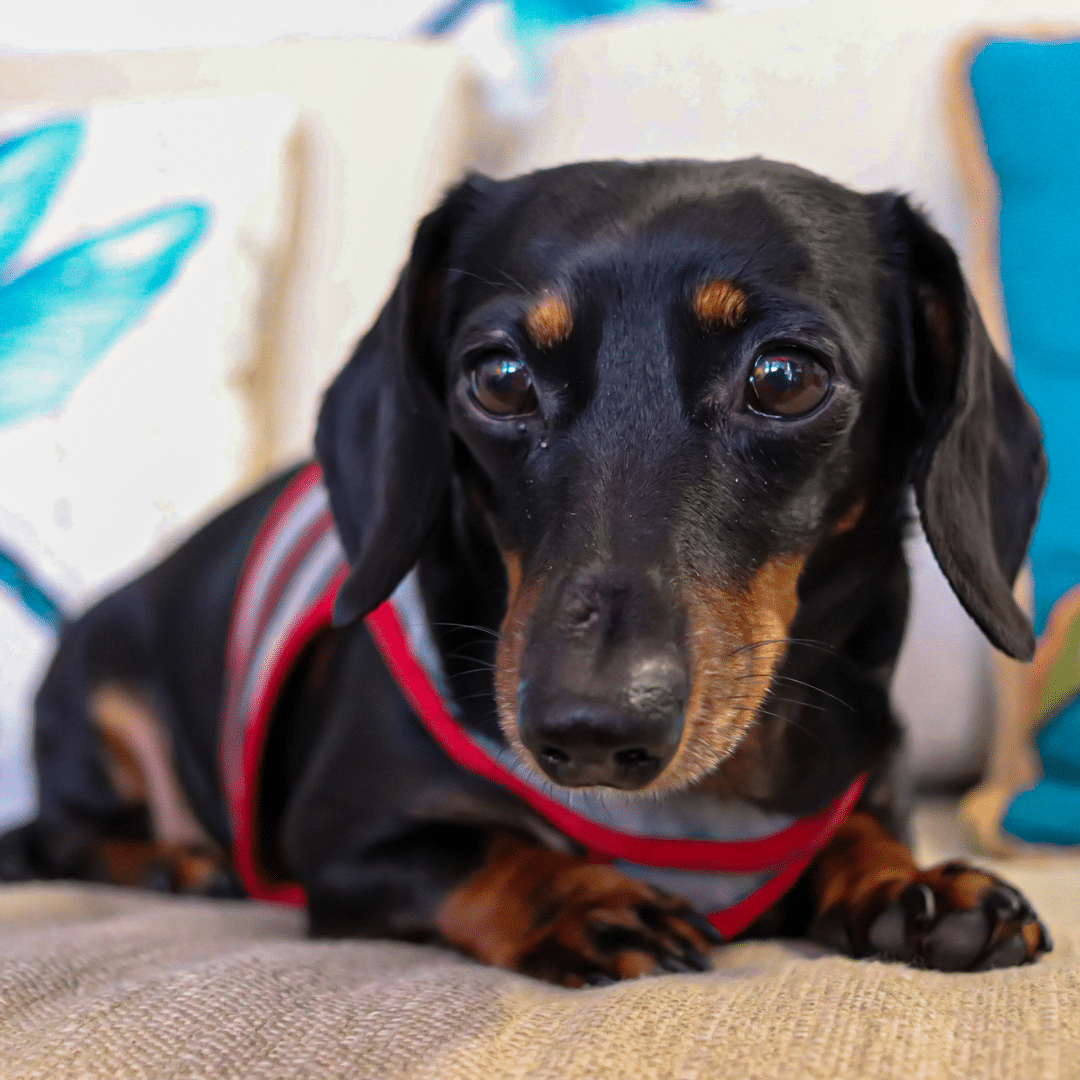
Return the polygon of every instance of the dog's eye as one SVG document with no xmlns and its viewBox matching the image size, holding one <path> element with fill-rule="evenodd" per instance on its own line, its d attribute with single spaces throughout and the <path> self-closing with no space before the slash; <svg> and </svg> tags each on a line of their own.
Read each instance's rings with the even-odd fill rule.
<svg viewBox="0 0 1080 1080">
<path fill-rule="evenodd" d="M 750 373 L 747 389 L 749 407 L 759 413 L 770 416 L 793 417 L 803 415 L 811 411 L 825 398 L 830 386 L 829 372 L 821 364 L 809 357 L 793 353 L 777 353 L 758 357 Z"/>
<path fill-rule="evenodd" d="M 537 407 L 537 398 L 527 366 L 520 360 L 505 356 L 495 356 L 481 361 L 473 368 L 470 378 L 470 386 L 473 399 L 485 412 L 500 417 L 523 415 L 533 412 Z"/>
</svg>

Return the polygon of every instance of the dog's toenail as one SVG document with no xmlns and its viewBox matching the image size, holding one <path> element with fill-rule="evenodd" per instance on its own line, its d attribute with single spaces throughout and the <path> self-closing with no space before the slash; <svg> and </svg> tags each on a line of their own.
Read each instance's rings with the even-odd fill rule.
<svg viewBox="0 0 1080 1080">
<path fill-rule="evenodd" d="M 936 906 L 933 891 L 924 883 L 913 883 L 902 892 L 899 900 L 907 916 L 917 927 L 922 928 L 932 922 L 936 913 Z"/>
<path fill-rule="evenodd" d="M 999 921 L 1009 921 L 1019 917 L 1024 905 L 1022 899 L 1015 891 L 1005 886 L 996 886 L 988 891 L 983 902 L 987 910 L 994 914 Z"/>
</svg>

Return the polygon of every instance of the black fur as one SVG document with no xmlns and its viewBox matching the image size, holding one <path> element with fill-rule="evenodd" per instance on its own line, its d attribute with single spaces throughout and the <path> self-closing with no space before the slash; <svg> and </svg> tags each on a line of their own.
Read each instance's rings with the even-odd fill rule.
<svg viewBox="0 0 1080 1080">
<path fill-rule="evenodd" d="M 456 768 L 419 725 L 360 622 L 415 564 L 450 682 L 468 722 L 498 739 L 490 668 L 508 591 L 499 549 L 551 583 L 531 625 L 527 661 L 541 714 L 602 667 L 617 674 L 604 702 L 615 701 L 643 651 L 669 664 L 673 701 L 686 668 L 686 618 L 676 586 L 688 567 L 737 587 L 774 555 L 807 552 L 790 648 L 757 723 L 756 756 L 724 774 L 724 789 L 771 811 L 816 812 L 865 770 L 872 776 L 863 802 L 899 830 L 888 779 L 897 733 L 886 692 L 907 615 L 907 569 L 901 552 L 912 485 L 930 544 L 960 600 L 998 648 L 1025 660 L 1033 651 L 1032 629 L 1010 595 L 1033 525 L 1046 470 L 1036 421 L 990 343 L 949 246 L 901 196 L 856 194 L 795 167 L 756 160 L 730 163 L 582 164 L 499 183 L 476 177 L 458 185 L 420 225 L 410 261 L 385 309 L 327 393 L 315 442 L 352 572 L 338 599 L 336 627 L 310 646 L 274 717 L 263 788 L 264 860 L 306 887 L 314 931 L 431 939 L 440 901 L 481 862 L 489 830 L 506 827 L 553 844 L 552 831 L 511 795 Z M 215 762 L 227 624 L 243 555 L 282 478 L 212 522 L 160 566 L 104 601 L 66 631 L 38 699 L 37 754 L 43 800 L 39 820 L 0 843 L 0 876 L 93 875 L 86 848 L 97 835 L 146 830 L 109 789 L 84 702 L 96 680 L 127 681 L 151 697 L 170 727 L 183 784 L 204 827 L 224 847 L 230 838 Z M 818 357 L 833 377 L 830 398 L 807 417 L 777 420 L 746 409 L 749 364 L 773 342 Z M 527 362 L 542 402 L 539 411 L 510 422 L 482 416 L 468 396 L 468 367 L 493 349 Z M 733 279 L 748 297 L 748 317 L 737 327 L 703 328 L 688 307 L 695 288 L 708 278 Z M 523 332 L 526 308 L 551 287 L 570 297 L 574 327 L 566 340 L 541 350 Z M 617 646 L 566 629 L 579 600 L 619 625 Z M 861 498 L 866 509 L 853 529 L 836 534 L 837 522 Z"/>
</svg>

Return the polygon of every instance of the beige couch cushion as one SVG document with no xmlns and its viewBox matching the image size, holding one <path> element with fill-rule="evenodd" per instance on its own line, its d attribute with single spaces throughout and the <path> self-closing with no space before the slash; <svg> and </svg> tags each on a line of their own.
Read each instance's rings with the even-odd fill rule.
<svg viewBox="0 0 1080 1080">
<path fill-rule="evenodd" d="M 473 963 L 447 951 L 403 944 L 305 941 L 299 914 L 257 903 L 184 901 L 96 887 L 23 885 L 0 889 L 0 1078 L 228 1077 L 471 1080 L 524 1080 L 770 1078 L 781 1080 L 1050 1079 L 1080 1076 L 1079 861 L 1041 865 L 1030 860 L 1007 871 L 1046 916 L 1057 942 L 1056 951 L 1033 966 L 974 975 L 949 975 L 836 957 L 802 943 L 745 943 L 718 950 L 714 973 L 649 979 L 585 991 L 565 991 Z M 951 813 L 939 810 L 920 815 L 923 854 L 931 859 L 958 849 Z"/>
</svg>

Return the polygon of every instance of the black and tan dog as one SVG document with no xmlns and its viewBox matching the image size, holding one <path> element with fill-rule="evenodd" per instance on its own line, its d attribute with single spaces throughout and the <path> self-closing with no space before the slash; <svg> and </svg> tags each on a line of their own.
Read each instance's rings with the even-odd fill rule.
<svg viewBox="0 0 1080 1080">
<path fill-rule="evenodd" d="M 445 941 L 488 962 L 570 985 L 703 966 L 717 928 L 741 929 L 699 897 L 700 873 L 758 933 L 806 933 L 855 956 L 878 955 L 953 971 L 1024 963 L 1050 947 L 1045 931 L 1022 896 L 990 875 L 957 863 L 920 871 L 905 844 L 892 767 L 899 738 L 886 692 L 907 616 L 908 578 L 902 547 L 912 486 L 928 540 L 959 598 L 993 643 L 1016 658 L 1032 655 L 1032 630 L 1011 596 L 1046 476 L 1037 423 L 990 344 L 949 246 L 899 195 L 859 195 L 792 166 L 756 161 L 579 164 L 502 182 L 468 179 L 420 224 L 409 264 L 382 314 L 326 394 L 316 447 L 349 573 L 338 591 L 335 626 L 311 620 L 272 687 L 260 743 L 219 767 L 239 676 L 229 630 L 247 617 L 238 589 L 252 543 L 298 476 L 281 477 L 207 525 L 164 563 L 98 605 L 67 629 L 38 699 L 39 818 L 0 841 L 0 876 L 84 877 L 209 892 L 233 889 L 238 824 L 225 774 L 238 763 L 252 772 L 240 883 L 264 880 L 305 899 L 314 933 Z M 405 582 L 411 583 L 452 737 L 436 733 L 368 615 Z M 769 874 L 751 856 L 780 851 Z M 281 660 L 280 640 L 263 649 L 266 664 Z M 639 839 L 660 855 L 634 862 Z"/>
</svg>

